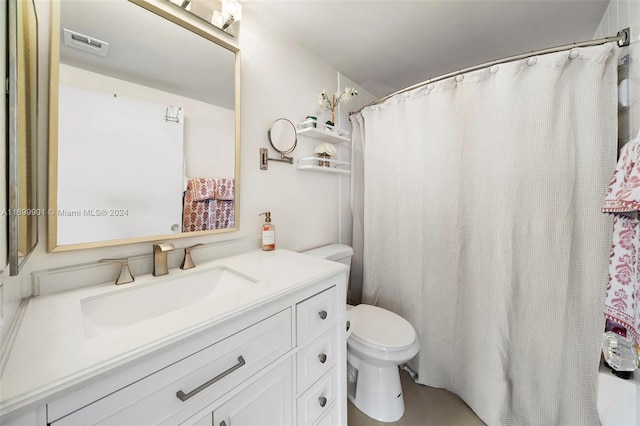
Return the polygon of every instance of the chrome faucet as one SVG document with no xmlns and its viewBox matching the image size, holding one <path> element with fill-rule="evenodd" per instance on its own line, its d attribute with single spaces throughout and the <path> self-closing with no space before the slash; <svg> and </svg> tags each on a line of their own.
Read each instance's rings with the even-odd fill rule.
<svg viewBox="0 0 640 426">
<path fill-rule="evenodd" d="M 174 250 L 175 248 L 172 244 L 166 243 L 159 243 L 153 245 L 153 276 L 160 276 L 168 274 L 167 252 Z"/>
</svg>

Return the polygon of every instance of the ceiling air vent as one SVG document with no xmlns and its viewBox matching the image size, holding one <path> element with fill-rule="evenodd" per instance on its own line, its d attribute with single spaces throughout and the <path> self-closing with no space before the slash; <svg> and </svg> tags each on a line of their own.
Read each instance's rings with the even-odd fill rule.
<svg viewBox="0 0 640 426">
<path fill-rule="evenodd" d="M 86 35 L 66 29 L 63 29 L 65 45 L 72 47 L 101 56 L 106 56 L 109 48 L 109 43 Z"/>
</svg>

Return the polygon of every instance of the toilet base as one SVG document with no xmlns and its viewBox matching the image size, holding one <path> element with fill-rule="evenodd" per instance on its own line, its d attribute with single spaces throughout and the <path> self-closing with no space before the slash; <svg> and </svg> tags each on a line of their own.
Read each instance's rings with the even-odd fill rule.
<svg viewBox="0 0 640 426">
<path fill-rule="evenodd" d="M 349 386 L 348 398 L 358 409 L 371 418 L 383 422 L 396 422 L 403 416 L 405 408 L 399 373 L 398 365 L 391 363 L 372 364 L 364 361 L 352 353 L 348 353 L 347 357 L 349 374 L 349 381 L 355 378 L 355 386 Z M 357 370 L 357 377 L 351 377 L 356 373 L 353 369 Z"/>
</svg>

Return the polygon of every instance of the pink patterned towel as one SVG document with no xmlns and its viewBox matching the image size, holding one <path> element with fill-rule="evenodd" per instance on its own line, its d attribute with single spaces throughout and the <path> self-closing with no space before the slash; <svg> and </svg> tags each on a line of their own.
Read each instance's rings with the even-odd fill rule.
<svg viewBox="0 0 640 426">
<path fill-rule="evenodd" d="M 628 216 L 636 217 L 640 206 L 640 143 L 633 141 L 624 145 L 620 152 L 620 158 L 617 165 L 605 199 L 605 203 L 602 209 L 603 212 L 618 213 L 632 213 Z"/>
<path fill-rule="evenodd" d="M 215 198 L 215 179 L 211 178 L 189 178 L 187 190 L 191 192 L 192 197 L 194 201 L 201 201 Z"/>
<path fill-rule="evenodd" d="M 607 193 L 602 211 L 614 214 L 613 235 L 609 271 L 609 282 L 607 287 L 604 313 L 606 318 L 625 327 L 627 331 L 627 337 L 633 340 L 636 345 L 640 344 L 640 306 L 637 302 L 640 296 L 640 263 L 637 258 L 640 251 L 640 229 L 638 225 L 638 212 L 640 208 L 640 143 L 629 142 L 621 150 L 619 160 Z"/>
<path fill-rule="evenodd" d="M 224 178 L 216 178 L 215 183 L 214 198 L 217 200 L 231 201 L 234 200 L 234 179 Z"/>
<path fill-rule="evenodd" d="M 234 179 L 220 178 L 189 178 L 187 190 L 185 193 L 183 208 L 183 232 L 189 232 L 228 228 L 233 228 L 235 224 Z"/>
</svg>

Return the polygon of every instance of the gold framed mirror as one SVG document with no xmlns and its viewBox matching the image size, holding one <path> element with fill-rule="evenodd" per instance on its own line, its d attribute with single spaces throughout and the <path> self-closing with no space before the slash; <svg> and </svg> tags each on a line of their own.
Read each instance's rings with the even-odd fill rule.
<svg viewBox="0 0 640 426">
<path fill-rule="evenodd" d="M 37 219 L 41 212 L 37 208 L 37 159 L 36 154 L 37 136 L 38 66 L 37 56 L 38 48 L 38 22 L 34 2 L 12 0 L 8 1 L 8 65 L 8 104 L 9 108 L 8 133 L 8 244 L 9 276 L 17 275 L 26 260 L 38 243 L 38 232 Z"/>
<path fill-rule="evenodd" d="M 218 37 L 217 29 L 163 0 L 62 0 L 52 3 L 51 45 L 48 231 L 47 251 L 54 252 L 230 232 L 239 230 L 240 120 L 240 67 L 239 49 Z"/>
</svg>

